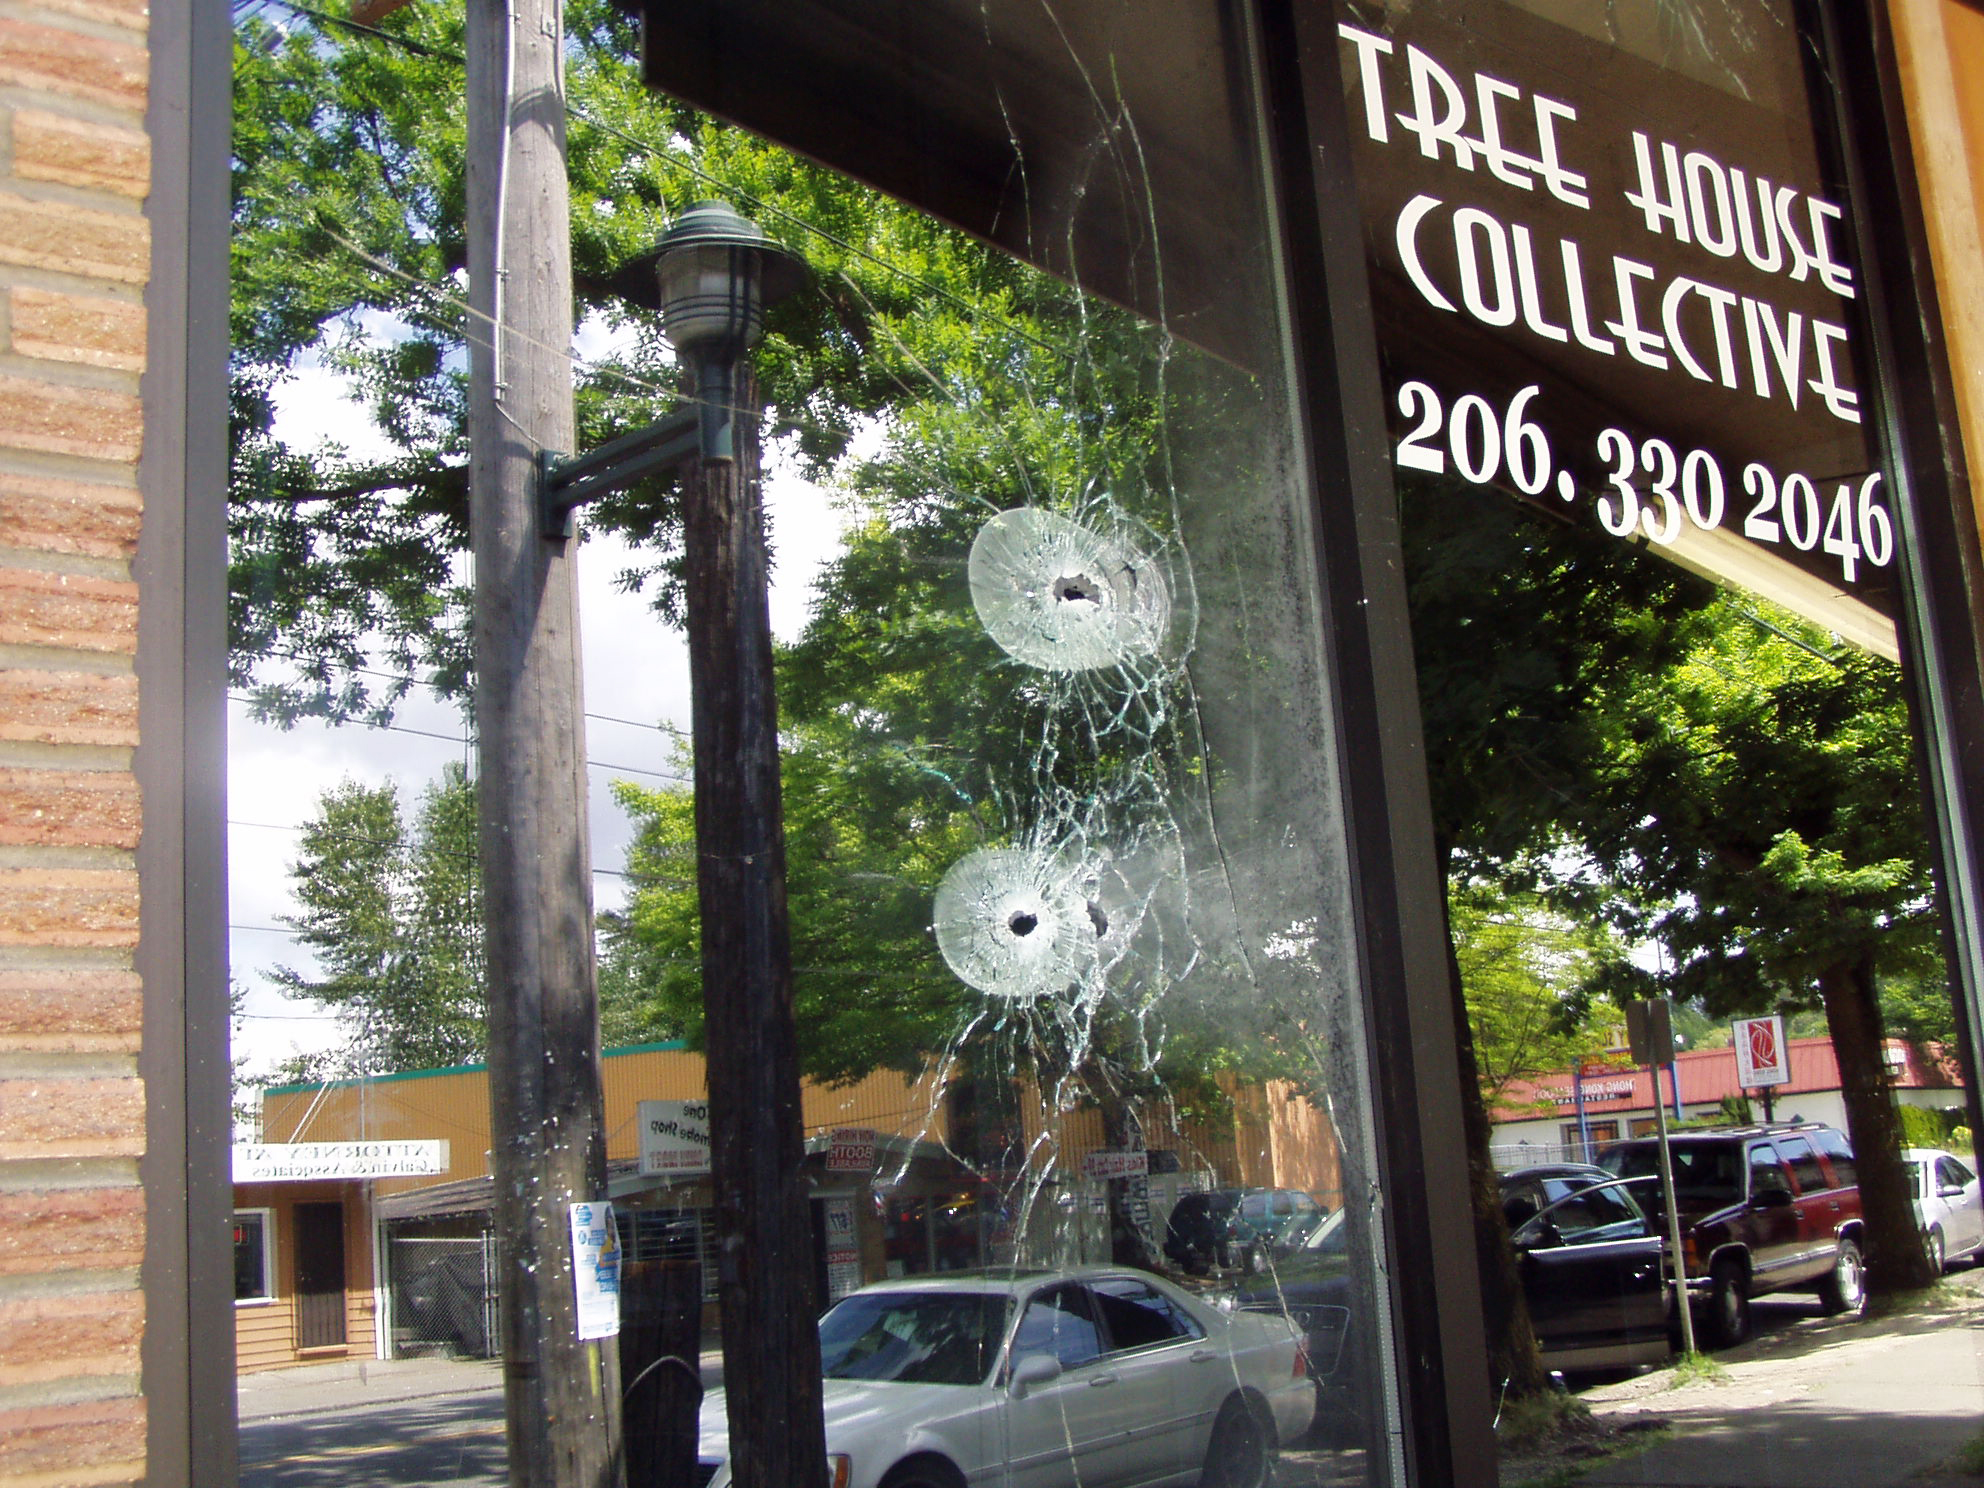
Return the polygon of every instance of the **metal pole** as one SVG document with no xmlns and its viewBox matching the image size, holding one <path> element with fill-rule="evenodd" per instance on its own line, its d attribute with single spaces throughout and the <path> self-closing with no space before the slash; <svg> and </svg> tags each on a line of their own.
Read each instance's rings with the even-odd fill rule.
<svg viewBox="0 0 1984 1488">
<path fill-rule="evenodd" d="M 685 576 L 691 671 L 695 809 L 706 1044 L 719 1249 L 718 1278 L 732 1476 L 737 1488 L 827 1488 L 810 1200 L 799 1171 L 804 1157 L 792 995 L 776 713 L 762 518 L 755 381 L 747 358 L 717 374 L 697 368 L 698 397 L 725 396 L 737 407 L 734 459 L 700 458 L 684 483 Z"/>
<path fill-rule="evenodd" d="M 479 828 L 489 1000 L 489 1075 L 510 1481 L 514 1488 L 621 1488 L 617 1353 L 578 1338 L 569 1205 L 606 1197 L 574 549 L 540 537 L 537 504 L 538 452 L 572 448 L 573 418 L 569 359 L 571 291 L 560 18 L 557 0 L 467 0 L 467 234 L 472 309 L 469 420 L 480 778 Z"/>
<path fill-rule="evenodd" d="M 1664 1206 L 1667 1220 L 1667 1245 L 1672 1264 L 1672 1274 L 1684 1352 L 1693 1355 L 1697 1349 L 1686 1279 L 1686 1268 L 1682 1246 L 1680 1220 L 1676 1203 L 1666 1110 L 1658 1095 L 1658 1068 L 1656 1064 L 1648 1069 L 1654 1085 L 1654 1098 Z"/>
</svg>

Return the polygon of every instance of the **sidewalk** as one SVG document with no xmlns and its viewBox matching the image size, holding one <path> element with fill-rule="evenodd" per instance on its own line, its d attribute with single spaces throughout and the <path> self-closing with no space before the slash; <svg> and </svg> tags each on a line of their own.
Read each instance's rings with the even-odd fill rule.
<svg viewBox="0 0 1984 1488">
<path fill-rule="evenodd" d="M 245 1374 L 238 1378 L 237 1395 L 240 1422 L 246 1423 L 279 1418 L 337 1413 L 378 1404 L 426 1398 L 484 1393 L 501 1394 L 502 1378 L 500 1361 L 414 1358 L 397 1360 L 353 1359 Z"/>
<path fill-rule="evenodd" d="M 1784 1339 L 1768 1339 L 1722 1355 L 1723 1376 L 1669 1389 L 1666 1373 L 1588 1392 L 1585 1401 L 1612 1426 L 1655 1419 L 1672 1425 L 1672 1433 L 1642 1453 L 1609 1460 L 1574 1480 L 1582 1488 L 1889 1488 L 1915 1483 L 1984 1433 L 1984 1306 L 1974 1274 L 1954 1278 L 1943 1294 L 1910 1313 L 1866 1323 L 1837 1319 Z M 1939 1488 L 1984 1488 L 1984 1476 L 1942 1472 L 1925 1481 Z"/>
<path fill-rule="evenodd" d="M 427 1358 L 388 1360 L 350 1358 L 328 1363 L 262 1371 L 239 1376 L 236 1390 L 240 1423 L 333 1414 L 394 1402 L 482 1394 L 500 1397 L 503 1383 L 501 1361 Z M 722 1384 L 722 1357 L 719 1349 L 708 1349 L 699 1360 L 706 1390 Z"/>
</svg>

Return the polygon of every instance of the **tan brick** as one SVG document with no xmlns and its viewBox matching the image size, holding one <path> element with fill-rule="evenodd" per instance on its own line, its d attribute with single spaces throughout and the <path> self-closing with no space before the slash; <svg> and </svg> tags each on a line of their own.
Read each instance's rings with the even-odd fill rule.
<svg viewBox="0 0 1984 1488">
<path fill-rule="evenodd" d="M 148 56 L 142 43 L 109 40 L 54 26 L 13 19 L 0 19 L 0 83 L 102 104 L 142 114 L 147 98 Z"/>
<path fill-rule="evenodd" d="M 135 676 L 0 669 L 0 740 L 60 744 L 133 747 L 138 743 L 138 686 Z"/>
<path fill-rule="evenodd" d="M 145 1149 L 144 1084 L 135 1076 L 117 1078 L 0 1080 L 0 1159 L 75 1157 L 141 1156 Z"/>
<path fill-rule="evenodd" d="M 0 473 L 0 546 L 128 561 L 134 557 L 141 524 L 142 498 L 136 489 L 90 482 Z"/>
<path fill-rule="evenodd" d="M 45 1272 L 136 1267 L 143 1261 L 146 1225 L 143 1191 L 135 1187 L 0 1194 L 0 1275 L 19 1275 Z"/>
<path fill-rule="evenodd" d="M 148 29 L 149 0 L 34 0 L 35 7 L 41 11 L 66 15 L 103 24 L 119 26 L 141 32 Z"/>
<path fill-rule="evenodd" d="M 139 899 L 136 872 L 114 869 L 22 869 L 0 869 L 0 945 L 67 947 L 129 948 L 136 945 L 139 923 Z"/>
<path fill-rule="evenodd" d="M 72 771 L 0 768 L 0 845 L 136 848 L 140 833 L 140 794 L 134 777 L 122 771 Z"/>
<path fill-rule="evenodd" d="M 40 1473 L 50 1485 L 134 1482 L 141 1476 L 146 1445 L 146 1408 L 143 1398 L 130 1397 L 65 1405 L 34 1406 L 0 1411 L 0 1482 Z M 135 1465 L 137 1472 L 129 1477 L 106 1475 L 125 1464 Z"/>
<path fill-rule="evenodd" d="M 31 1384 L 66 1378 L 137 1373 L 145 1313 L 143 1295 L 135 1289 L 0 1302 L 0 1386 Z"/>
<path fill-rule="evenodd" d="M 0 444 L 21 449 L 124 462 L 136 461 L 142 444 L 142 406 L 137 395 L 118 391 L 52 384 L 21 377 L 0 377 Z"/>
<path fill-rule="evenodd" d="M 0 569 L 0 643 L 61 647 L 87 651 L 133 653 L 135 648 L 138 591 L 134 583 L 81 576 L 47 574 L 24 570 Z"/>
<path fill-rule="evenodd" d="M 80 363 L 133 372 L 143 371 L 146 348 L 146 314 L 142 305 L 94 296 L 77 296 L 27 288 L 14 288 L 10 295 L 12 349 L 23 356 Z"/>
<path fill-rule="evenodd" d="M 142 982 L 134 972 L 107 968 L 42 969 L 0 971 L 0 1049 L 89 1052 L 136 1049 L 142 1025 Z"/>
<path fill-rule="evenodd" d="M 38 201 L 0 192 L 0 261 L 124 284 L 143 285 L 149 274 L 149 225 L 137 213 L 112 213 L 59 202 Z"/>
<path fill-rule="evenodd" d="M 150 144 L 142 131 L 86 121 L 37 110 L 19 110 L 13 119 L 14 171 L 16 177 L 108 192 L 142 201 L 150 186 Z"/>
</svg>

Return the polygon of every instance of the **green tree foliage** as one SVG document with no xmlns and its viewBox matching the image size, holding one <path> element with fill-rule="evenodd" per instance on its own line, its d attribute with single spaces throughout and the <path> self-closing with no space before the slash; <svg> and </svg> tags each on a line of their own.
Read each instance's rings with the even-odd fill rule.
<svg viewBox="0 0 1984 1488">
<path fill-rule="evenodd" d="M 342 1073 L 384 1073 L 459 1064 L 482 1057 L 485 997 L 476 857 L 475 791 L 457 764 L 424 791 L 410 822 L 404 819 L 395 787 L 347 782 L 325 793 L 303 829 L 298 856 L 290 871 L 300 912 L 281 917 L 322 970 L 314 977 L 284 966 L 267 974 L 286 994 L 326 1005 L 336 1012 L 347 1042 L 331 1064 Z"/>
<path fill-rule="evenodd" d="M 1450 908 L 1450 926 L 1463 984 L 1483 1101 L 1491 1108 L 1508 1106 L 1506 1095 L 1512 1083 L 1567 1069 L 1604 1051 L 1605 1033 L 1588 1017 L 1590 1005 L 1577 996 L 1596 963 L 1615 951 L 1603 928 L 1571 921 L 1528 895 L 1504 895 L 1484 886 L 1463 889 Z"/>
<path fill-rule="evenodd" d="M 462 20 L 458 7 L 407 6 L 371 30 L 288 14 L 282 26 L 252 18 L 238 32 L 235 75 L 232 358 L 231 613 L 234 679 L 271 719 L 383 717 L 416 681 L 458 695 L 467 683 L 464 175 Z M 678 378 L 655 316 L 622 297 L 667 226 L 669 210 L 710 194 L 730 198 L 809 259 L 819 289 L 774 309 L 757 359 L 774 438 L 809 474 L 825 474 L 862 419 L 927 379 L 896 327 L 940 307 L 950 316 L 945 335 L 966 342 L 999 321 L 1018 271 L 993 253 L 956 251 L 960 236 L 910 212 L 877 213 L 876 194 L 649 93 L 640 82 L 634 23 L 604 0 L 577 0 L 566 10 L 575 318 L 630 332 L 630 350 L 576 365 L 578 444 L 586 448 L 653 421 L 673 402 Z M 288 377 L 315 359 L 351 374 L 378 434 L 396 448 L 385 459 L 287 446 L 275 433 L 276 393 Z M 621 533 L 651 552 L 623 581 L 647 588 L 665 615 L 677 612 L 679 541 L 668 486 L 655 482 L 589 507 L 588 525 Z"/>
<path fill-rule="evenodd" d="M 807 1075 L 828 1082 L 851 1082 L 881 1067 L 919 1075 L 932 1054 L 947 1047 L 961 1021 L 965 990 L 938 958 L 928 930 L 930 896 L 945 867 L 964 850 L 956 823 L 918 821 L 918 790 L 894 791 L 895 815 L 886 827 L 877 821 L 877 779 L 904 769 L 900 763 L 848 753 L 844 744 L 804 731 L 789 737 L 782 758 L 796 1017 L 802 1061 Z M 685 787 L 648 788 L 622 782 L 614 791 L 639 828 L 627 860 L 635 888 L 628 911 L 609 931 L 638 988 L 636 1008 L 645 1030 L 701 1042 L 705 1005 L 700 964 L 692 795 Z"/>
<path fill-rule="evenodd" d="M 1941 978 L 1937 915 L 1907 710 L 1899 669 L 1878 658 L 1833 647 L 1788 616 L 1763 614 L 1756 601 L 1725 600 L 1682 662 L 1657 672 L 1618 680 L 1601 710 L 1611 741 L 1587 785 L 1580 834 L 1585 850 L 1631 893 L 1612 896 L 1606 911 L 1628 939 L 1659 943 L 1668 955 L 1662 971 L 1616 961 L 1600 981 L 1617 997 L 1664 993 L 1696 1002 L 1713 1016 L 1821 1007 L 1834 1042 L 1867 1214 L 1869 1286 L 1884 1291 L 1927 1283 L 1899 1152 L 1899 1127 L 1883 1056 L 1882 979 Z"/>
</svg>

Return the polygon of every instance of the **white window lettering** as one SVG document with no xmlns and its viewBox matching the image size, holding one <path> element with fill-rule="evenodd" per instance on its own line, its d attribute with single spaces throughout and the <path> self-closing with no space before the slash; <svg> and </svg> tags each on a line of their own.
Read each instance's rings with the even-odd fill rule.
<svg viewBox="0 0 1984 1488">
<path fill-rule="evenodd" d="M 1570 205 L 1588 210 L 1590 206 L 1586 176 L 1563 167 L 1555 126 L 1559 119 L 1573 123 L 1577 117 L 1575 109 L 1568 105 L 1537 94 L 1534 103 L 1539 143 L 1539 158 L 1536 163 L 1551 194 Z"/>
<path fill-rule="evenodd" d="M 1783 265 L 1783 252 L 1775 213 L 1772 207 L 1773 193 L 1772 182 L 1760 177 L 1754 182 L 1756 217 L 1752 217 L 1752 198 L 1744 171 L 1732 170 L 1732 199 L 1742 251 L 1747 261 L 1761 272 L 1775 274 Z M 1765 247 L 1759 244 L 1759 231 L 1765 240 Z"/>
<path fill-rule="evenodd" d="M 1690 235 L 1678 152 L 1672 144 L 1663 143 L 1661 147 L 1665 178 L 1665 195 L 1655 177 L 1651 142 L 1643 132 L 1633 131 L 1633 137 L 1640 189 L 1624 193 L 1626 200 L 1643 211 L 1648 231 L 1656 235 L 1663 234 L 1663 223 L 1667 224 L 1678 241 L 1688 243 Z"/>
<path fill-rule="evenodd" d="M 1847 333 L 1844 327 L 1814 319 L 1812 323 L 1814 357 L 1818 364 L 1818 375 L 1809 381 L 1810 389 L 1819 394 L 1836 418 L 1856 424 L 1861 422 L 1857 393 L 1839 383 L 1834 355 L 1834 346 L 1845 344 Z"/>
<path fill-rule="evenodd" d="M 1507 147 L 1503 142 L 1498 105 L 1499 99 L 1520 99 L 1522 89 L 1479 72 L 1475 78 L 1476 95 L 1480 118 L 1480 147 L 1491 173 L 1499 180 L 1526 191 L 1534 190 L 1533 171 L 1539 163 Z"/>
<path fill-rule="evenodd" d="M 1389 142 L 1388 124 L 1385 113 L 1378 56 L 1392 54 L 1393 44 L 1389 39 L 1340 23 L 1339 35 L 1356 47 L 1367 131 L 1370 138 L 1381 143 Z"/>
<path fill-rule="evenodd" d="M 1397 248 L 1406 274 L 1428 303 L 1441 310 L 1456 311 L 1455 305 L 1442 294 L 1425 269 L 1420 257 L 1416 241 L 1419 225 L 1428 214 L 1442 204 L 1438 198 L 1421 193 L 1413 198 L 1400 213 L 1395 230 Z"/>
<path fill-rule="evenodd" d="M 1560 243 L 1573 333 L 1578 343 L 1588 349 L 1606 355 L 1615 355 L 1614 343 L 1595 334 L 1592 328 L 1579 250 L 1575 241 L 1564 239 Z"/>
<path fill-rule="evenodd" d="M 1813 245 L 1813 259 L 1821 281 L 1830 290 L 1841 297 L 1852 298 L 1855 294 L 1852 271 L 1834 258 L 1827 223 L 1840 221 L 1843 213 L 1838 206 L 1815 197 L 1807 199 Z"/>
<path fill-rule="evenodd" d="M 1413 112 L 1396 114 L 1397 120 L 1419 138 L 1421 152 L 1426 158 L 1439 159 L 1443 143 L 1451 148 L 1456 163 L 1463 169 L 1473 171 L 1476 144 L 1462 133 L 1466 120 L 1466 99 L 1452 77 L 1431 56 L 1415 46 L 1407 46 Z M 1436 90 L 1439 108 L 1436 117 Z"/>
<path fill-rule="evenodd" d="M 1737 233 L 1731 220 L 1729 184 L 1719 163 L 1703 152 L 1693 150 L 1684 160 L 1690 218 L 1696 240 L 1711 253 L 1719 257 L 1733 257 L 1738 250 Z"/>
<path fill-rule="evenodd" d="M 1679 314 L 1680 304 L 1697 286 L 1695 281 L 1682 277 L 1674 280 L 1669 284 L 1662 298 L 1662 324 L 1667 342 L 1682 365 L 1696 380 L 1707 381 L 1713 380 L 1711 374 L 1693 356 L 1683 337 Z"/>
<path fill-rule="evenodd" d="M 1506 231 L 1494 217 L 1476 208 L 1464 208 L 1454 213 L 1454 231 L 1460 271 L 1462 299 L 1470 313 L 1486 324 L 1499 327 L 1514 324 L 1519 312 Z M 1489 299 L 1480 266 L 1480 249 L 1486 247 L 1493 289 L 1493 300 Z"/>
<path fill-rule="evenodd" d="M 1554 342 L 1568 342 L 1568 331 L 1546 320 L 1542 307 L 1531 231 L 1525 226 L 1517 224 L 1510 228 L 1518 289 L 1524 323 L 1534 333 Z"/>
<path fill-rule="evenodd" d="M 1619 319 L 1606 322 L 1606 327 L 1622 340 L 1632 358 L 1647 366 L 1664 369 L 1669 365 L 1662 337 L 1642 324 L 1635 295 L 1635 280 L 1651 281 L 1656 277 L 1653 267 L 1622 257 L 1614 257 L 1615 280 L 1619 304 Z"/>
</svg>

